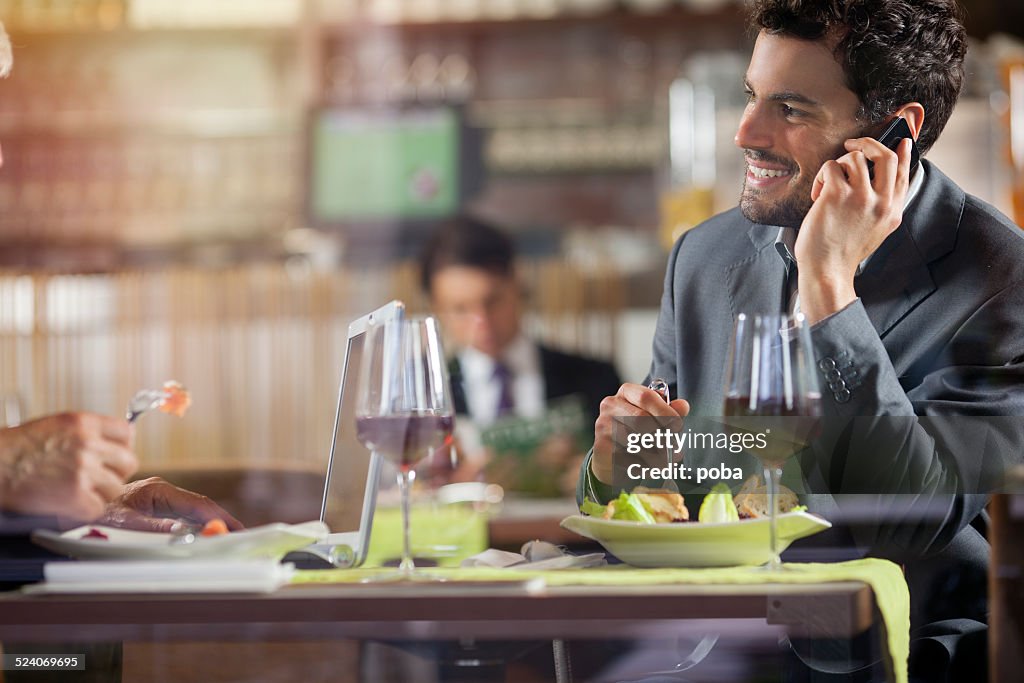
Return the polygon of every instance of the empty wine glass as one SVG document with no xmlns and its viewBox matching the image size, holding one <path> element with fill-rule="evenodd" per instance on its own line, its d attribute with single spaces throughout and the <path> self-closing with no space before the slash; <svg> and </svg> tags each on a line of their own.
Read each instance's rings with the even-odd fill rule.
<svg viewBox="0 0 1024 683">
<path fill-rule="evenodd" d="M 731 429 L 762 432 L 769 428 L 764 447 L 750 451 L 762 462 L 768 499 L 770 558 L 767 566 L 771 571 L 781 568 L 778 546 L 777 527 L 779 482 L 785 460 L 806 447 L 820 426 L 821 398 L 814 367 L 809 325 L 803 315 L 769 314 L 752 316 L 741 313 L 736 320 L 728 364 L 726 369 L 724 413 Z"/>
<path fill-rule="evenodd" d="M 365 354 L 362 360 L 356 410 L 357 436 L 364 445 L 396 465 L 400 490 L 403 541 L 399 577 L 412 578 L 414 567 L 409 540 L 411 473 L 416 463 L 436 450 L 451 443 L 454 417 L 447 367 L 437 320 L 432 317 L 414 317 L 374 323 L 368 328 Z"/>
</svg>

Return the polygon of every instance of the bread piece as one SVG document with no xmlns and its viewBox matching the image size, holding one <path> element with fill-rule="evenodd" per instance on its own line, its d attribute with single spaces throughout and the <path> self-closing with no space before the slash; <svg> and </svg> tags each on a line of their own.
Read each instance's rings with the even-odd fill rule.
<svg viewBox="0 0 1024 683">
<path fill-rule="evenodd" d="M 682 496 L 677 493 L 639 493 L 637 494 L 658 523 L 682 522 L 689 520 L 689 514 Z"/>
<path fill-rule="evenodd" d="M 748 517 L 756 518 L 769 516 L 767 489 L 761 476 L 756 475 L 747 479 L 740 491 L 734 497 L 734 502 L 741 518 Z M 795 493 L 787 487 L 779 485 L 778 509 L 781 514 L 787 512 L 799 505 L 799 501 Z"/>
</svg>

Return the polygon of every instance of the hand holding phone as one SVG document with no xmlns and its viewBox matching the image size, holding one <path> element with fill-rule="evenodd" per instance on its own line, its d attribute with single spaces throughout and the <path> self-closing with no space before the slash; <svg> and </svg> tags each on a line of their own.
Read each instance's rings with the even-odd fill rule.
<svg viewBox="0 0 1024 683">
<path fill-rule="evenodd" d="M 799 265 L 799 286 L 802 310 L 812 324 L 837 312 L 857 298 L 854 281 L 860 266 L 901 223 L 911 174 L 920 154 L 914 146 L 910 127 L 904 119 L 896 118 L 878 138 L 854 138 L 844 141 L 846 154 L 824 163 L 814 181 L 811 190 L 812 205 L 801 225 L 795 246 L 795 255 Z M 893 156 L 882 151 L 882 147 L 892 151 L 901 150 L 901 144 L 911 148 Z M 878 165 L 876 174 L 872 173 L 872 159 Z M 911 144 L 903 143 L 903 138 L 911 138 Z"/>
<path fill-rule="evenodd" d="M 888 148 L 896 153 L 900 141 L 905 138 L 912 139 L 910 168 L 912 174 L 916 168 L 920 157 L 919 151 L 908 124 L 903 117 L 896 117 L 877 139 Z M 873 171 L 874 163 L 868 160 L 869 175 L 873 178 Z"/>
</svg>

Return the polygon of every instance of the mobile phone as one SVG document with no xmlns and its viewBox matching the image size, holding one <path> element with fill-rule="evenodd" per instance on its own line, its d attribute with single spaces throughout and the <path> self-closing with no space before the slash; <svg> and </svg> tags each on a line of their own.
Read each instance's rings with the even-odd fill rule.
<svg viewBox="0 0 1024 683">
<path fill-rule="evenodd" d="M 904 138 L 911 138 L 912 143 L 910 168 L 912 174 L 916 168 L 920 156 L 918 148 L 913 138 L 912 133 L 906 121 L 903 117 L 896 117 L 887 127 L 883 133 L 876 138 L 884 145 L 895 152 L 900 142 Z M 868 161 L 869 171 L 871 177 L 873 178 L 873 162 Z"/>
</svg>

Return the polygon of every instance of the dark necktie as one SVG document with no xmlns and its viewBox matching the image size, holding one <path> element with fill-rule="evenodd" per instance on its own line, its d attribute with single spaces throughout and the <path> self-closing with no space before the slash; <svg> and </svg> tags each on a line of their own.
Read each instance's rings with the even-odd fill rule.
<svg viewBox="0 0 1024 683">
<path fill-rule="evenodd" d="M 512 396 L 512 374 L 510 369 L 506 364 L 496 361 L 494 371 L 494 378 L 498 383 L 499 392 L 498 397 L 497 407 L 495 415 L 499 418 L 513 413 L 514 404 Z"/>
</svg>

